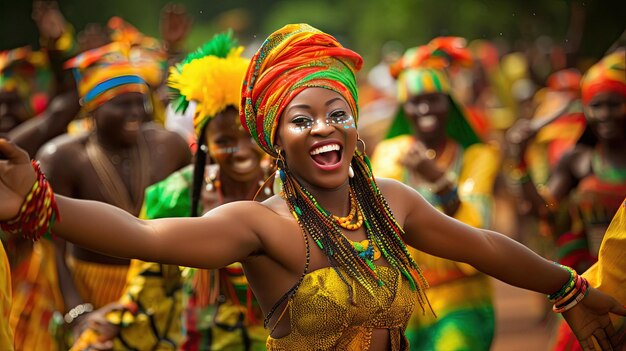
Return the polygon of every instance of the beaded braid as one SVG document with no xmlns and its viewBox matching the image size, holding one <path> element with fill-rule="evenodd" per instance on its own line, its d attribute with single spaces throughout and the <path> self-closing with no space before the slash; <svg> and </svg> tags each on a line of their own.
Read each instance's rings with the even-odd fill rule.
<svg viewBox="0 0 626 351">
<path fill-rule="evenodd" d="M 356 150 L 352 162 L 355 176 L 350 179 L 350 184 L 353 189 L 364 218 L 364 224 L 366 228 L 368 239 L 372 240 L 392 267 L 399 270 L 410 284 L 413 291 L 417 291 L 420 304 L 424 312 L 424 305 L 429 303 L 424 291 L 429 286 L 416 262 L 412 258 L 403 239 L 404 231 L 395 219 L 387 202 L 380 191 L 373 174 L 369 160 L 365 154 Z M 361 204 L 370 204 L 370 206 L 361 206 Z"/>
<path fill-rule="evenodd" d="M 202 126 L 197 139 L 197 146 L 194 165 L 191 198 L 191 202 L 190 217 L 199 217 L 199 206 L 203 182 L 204 182 L 205 168 L 206 162 L 208 155 L 206 136 L 207 131 L 210 120 Z"/>
<path fill-rule="evenodd" d="M 384 285 L 383 281 L 377 275 L 376 268 L 371 262 L 366 263 L 343 234 L 339 226 L 330 213 L 320 206 L 307 189 L 300 185 L 287 167 L 280 153 L 277 162 L 279 175 L 283 184 L 283 192 L 290 211 L 300 227 L 304 237 L 306 246 L 306 264 L 305 269 L 298 282 L 284 295 L 277 302 L 266 316 L 264 324 L 266 326 L 278 307 L 285 301 L 294 296 L 308 271 L 310 256 L 308 234 L 319 248 L 323 251 L 340 278 L 348 288 L 350 299 L 354 304 L 352 287 L 338 268 L 343 268 L 349 276 L 358 281 L 373 296 L 377 287 Z M 358 205 L 363 215 L 367 238 L 377 246 L 391 266 L 398 270 L 409 282 L 412 290 L 417 292 L 420 305 L 424 312 L 424 304 L 430 305 L 424 291 L 428 285 L 419 268 L 410 255 L 402 238 L 404 232 L 395 220 L 387 203 L 380 192 L 372 174 L 368 158 L 357 150 L 352 160 L 355 176 L 349 180 Z M 360 203 L 367 203 L 373 205 L 364 207 Z"/>
</svg>

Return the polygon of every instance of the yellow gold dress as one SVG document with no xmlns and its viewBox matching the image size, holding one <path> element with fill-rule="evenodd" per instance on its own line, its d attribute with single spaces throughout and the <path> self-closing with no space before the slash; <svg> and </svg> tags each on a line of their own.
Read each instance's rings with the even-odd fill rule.
<svg viewBox="0 0 626 351">
<path fill-rule="evenodd" d="M 378 266 L 376 271 L 385 284 L 376 289 L 374 296 L 370 295 L 365 288 L 341 271 L 353 288 L 355 304 L 350 303 L 348 288 L 333 268 L 329 267 L 316 270 L 307 274 L 295 295 L 288 303 L 291 331 L 287 336 L 275 339 L 270 336 L 267 341 L 267 349 L 271 351 L 320 350 L 353 350 L 364 351 L 369 349 L 372 335 L 374 329 L 389 329 L 392 351 L 401 351 L 408 350 L 408 342 L 403 334 L 418 299 L 418 293 L 411 290 L 409 283 L 398 271 L 390 267 Z"/>
</svg>

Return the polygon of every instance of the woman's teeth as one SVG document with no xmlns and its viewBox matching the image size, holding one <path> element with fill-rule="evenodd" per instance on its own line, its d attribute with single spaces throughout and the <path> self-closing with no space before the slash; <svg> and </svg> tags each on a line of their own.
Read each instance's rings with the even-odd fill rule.
<svg viewBox="0 0 626 351">
<path fill-rule="evenodd" d="M 326 145 L 316 148 L 310 152 L 311 155 L 315 155 L 332 151 L 338 151 L 340 150 L 340 146 L 337 144 L 328 144 L 330 145 Z"/>
</svg>

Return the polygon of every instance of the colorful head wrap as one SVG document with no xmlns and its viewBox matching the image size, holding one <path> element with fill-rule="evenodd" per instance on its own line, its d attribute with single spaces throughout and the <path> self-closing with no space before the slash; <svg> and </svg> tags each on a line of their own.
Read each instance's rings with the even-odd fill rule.
<svg viewBox="0 0 626 351">
<path fill-rule="evenodd" d="M 26 106 L 35 114 L 42 112 L 47 104 L 47 91 L 50 84 L 48 71 L 44 69 L 48 64 L 47 58 L 43 52 L 34 52 L 28 47 L 22 47 L 11 50 L 0 51 L 0 90 L 12 92 L 16 91 L 19 97 L 27 101 Z"/>
<path fill-rule="evenodd" d="M 172 103 L 176 111 L 184 113 L 192 100 L 197 103 L 194 115 L 194 128 L 196 132 L 196 137 L 200 135 L 202 129 L 207 122 L 229 106 L 239 109 L 242 81 L 250 61 L 240 56 L 244 48 L 237 45 L 237 41 L 232 36 L 232 31 L 215 35 L 212 40 L 206 43 L 196 51 L 190 54 L 180 63 L 171 67 L 168 82 L 172 96 Z"/>
<path fill-rule="evenodd" d="M 164 65 L 167 65 L 167 54 L 165 49 L 159 40 L 155 38 L 146 35 L 141 32 L 132 25 L 120 17 L 114 16 L 107 21 L 107 26 L 111 32 L 110 36 L 112 41 L 115 42 L 123 43 L 129 46 L 138 46 L 147 51 L 151 54 L 153 59 Z"/>
<path fill-rule="evenodd" d="M 480 141 L 476 133 L 468 122 L 463 109 L 458 105 L 452 96 L 450 81 L 447 70 L 453 65 L 470 66 L 472 62 L 471 53 L 465 46 L 465 39 L 457 37 L 437 37 L 426 45 L 414 48 L 408 49 L 400 60 L 390 67 L 390 71 L 393 77 L 397 79 L 398 89 L 398 99 L 400 103 L 406 102 L 411 96 L 434 93 L 442 93 L 450 96 L 450 113 L 446 127 L 447 134 L 458 142 L 464 147 L 471 145 Z M 400 108 L 385 138 L 390 138 L 400 135 L 413 133 L 402 108 Z"/>
<path fill-rule="evenodd" d="M 358 97 L 355 74 L 362 66 L 362 59 L 357 53 L 345 48 L 333 37 L 307 24 L 290 24 L 271 34 L 253 57 L 245 77 L 242 89 L 240 116 L 242 124 L 262 149 L 272 156 L 277 156 L 274 147 L 276 129 L 282 112 L 292 99 L 303 90 L 310 87 L 320 87 L 335 91 L 343 96 L 349 104 L 355 118 L 358 122 L 358 110 L 357 105 Z"/>
<path fill-rule="evenodd" d="M 580 90 L 581 75 L 579 71 L 572 68 L 564 69 L 555 72 L 550 75 L 547 80 L 547 86 L 551 91 L 568 92 L 578 93 Z"/>
<path fill-rule="evenodd" d="M 155 86 L 162 81 L 162 72 L 159 62 L 155 60 L 152 54 L 138 46 L 131 46 L 121 42 L 114 42 L 101 47 L 87 51 L 70 60 L 65 64 L 65 68 L 72 68 L 77 82 L 78 91 L 83 107 L 88 111 L 92 111 L 104 103 L 123 93 L 136 92 L 146 94 L 150 91 L 148 85 Z"/>
<path fill-rule="evenodd" d="M 582 79 L 581 83 L 582 97 L 583 103 L 587 104 L 596 94 L 606 92 L 613 92 L 626 97 L 626 73 L 625 69 L 626 61 L 626 49 L 622 48 L 606 56 L 601 60 L 589 69 Z"/>
</svg>

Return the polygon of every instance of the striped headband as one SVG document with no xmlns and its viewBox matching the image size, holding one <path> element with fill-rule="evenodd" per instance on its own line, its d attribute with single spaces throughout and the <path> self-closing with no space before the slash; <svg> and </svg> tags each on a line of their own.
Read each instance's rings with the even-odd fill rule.
<svg viewBox="0 0 626 351">
<path fill-rule="evenodd" d="M 162 80 L 162 71 L 159 61 L 154 59 L 151 53 L 137 46 L 132 47 L 127 44 L 118 42 L 113 43 L 85 52 L 66 62 L 65 67 L 73 69 L 82 106 L 88 111 L 92 111 L 101 105 L 121 94 L 134 92 L 148 94 L 150 90 L 149 85 L 156 85 Z"/>
<path fill-rule="evenodd" d="M 358 110 L 357 105 L 358 97 L 355 74 L 362 66 L 362 59 L 357 53 L 345 48 L 333 37 L 307 24 L 290 24 L 271 34 L 262 45 L 252 59 L 243 82 L 241 98 L 240 116 L 242 124 L 263 150 L 273 156 L 277 156 L 274 145 L 278 123 L 283 110 L 295 96 L 305 89 L 311 87 L 320 87 L 335 91 L 345 98 L 351 109 L 356 121 L 358 121 Z"/>
</svg>

